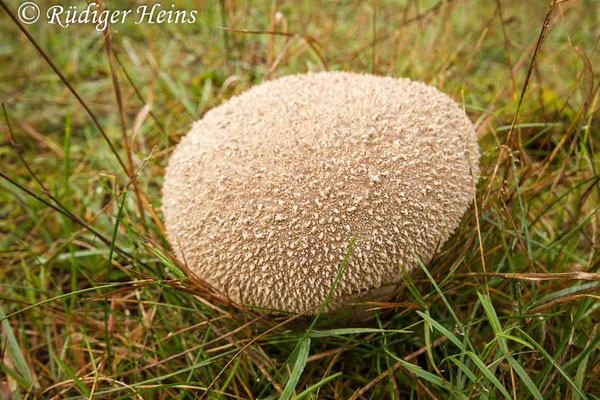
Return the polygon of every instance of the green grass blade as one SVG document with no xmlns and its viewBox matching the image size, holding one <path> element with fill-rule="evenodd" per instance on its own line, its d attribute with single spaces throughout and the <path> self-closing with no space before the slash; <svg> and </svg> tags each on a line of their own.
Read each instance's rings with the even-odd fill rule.
<svg viewBox="0 0 600 400">
<path fill-rule="evenodd" d="M 337 372 L 310 386 L 300 393 L 295 397 L 294 396 L 294 400 L 300 400 L 307 397 L 308 396 L 316 390 L 322 386 L 335 379 L 341 376 L 342 374 L 341 372 Z"/>
<path fill-rule="evenodd" d="M 503 331 L 502 326 L 500 322 L 493 306 L 488 296 L 477 292 L 479 299 L 491 325 L 494 332 L 496 336 L 500 335 Z"/>
<path fill-rule="evenodd" d="M 464 330 L 462 324 L 458 317 L 455 313 L 449 302 L 441 290 L 439 286 L 423 263 L 422 262 L 419 257 L 416 257 L 418 263 L 421 268 L 425 273 L 428 278 L 432 284 L 454 319 L 457 326 L 462 333 Z"/>
<path fill-rule="evenodd" d="M 408 290 L 414 298 L 421 306 L 423 309 L 427 310 L 428 306 L 426 302 L 423 298 L 421 294 L 416 287 L 412 278 L 410 274 L 404 267 L 405 266 L 400 265 L 399 267 L 402 278 L 405 283 Z"/>
<path fill-rule="evenodd" d="M 311 324 L 305 334 L 306 338 L 310 333 L 316 324 L 326 307 L 329 302 L 334 290 L 338 283 L 345 268 L 349 258 L 355 242 L 356 237 L 352 237 L 351 241 L 347 249 L 345 256 L 333 282 L 324 301 L 321 306 L 318 312 L 315 316 Z"/>
<path fill-rule="evenodd" d="M 500 392 L 506 399 L 511 400 L 511 397 L 507 390 L 491 371 L 485 363 L 481 359 L 478 355 L 473 352 L 469 351 L 466 353 L 482 373 Z"/>
<path fill-rule="evenodd" d="M 320 330 L 314 330 L 309 333 L 309 337 L 314 338 L 320 338 L 324 337 L 352 335 L 358 334 L 379 333 L 390 333 L 394 334 L 401 333 L 412 333 L 412 331 L 404 330 L 393 330 L 374 328 L 338 328 L 340 329 Z"/>
<path fill-rule="evenodd" d="M 287 383 L 280 397 L 280 400 L 288 400 L 293 393 L 306 364 L 307 358 L 309 353 L 310 345 L 310 338 L 304 338 L 299 347 L 298 352 L 294 366 L 290 375 Z"/>
<path fill-rule="evenodd" d="M 89 389 L 84 385 L 71 368 L 59 357 L 55 357 L 56 361 L 57 361 L 63 370 L 73 380 L 79 389 L 85 396 L 89 398 L 91 393 Z"/>
<path fill-rule="evenodd" d="M 420 311 L 416 311 L 419 316 L 420 316 L 446 337 L 460 349 L 464 352 L 468 351 L 467 350 L 464 344 L 449 330 L 436 321 L 430 316 Z"/>
<path fill-rule="evenodd" d="M 343 260 L 326 297 L 320 307 L 319 310 L 313 319 L 310 325 L 304 333 L 290 356 L 291 358 L 295 353 L 297 356 L 301 353 L 302 347 L 306 345 L 306 341 L 323 313 L 336 287 L 348 261 L 355 242 L 355 237 L 352 237 Z M 289 364 L 290 360 L 289 358 L 282 365 L 275 375 L 280 374 L 285 367 Z M 291 380 L 291 375 L 286 385 L 286 389 L 289 385 Z M 291 390 L 295 389 L 295 384 L 294 384 Z"/>
<path fill-rule="evenodd" d="M 65 131 L 63 145 L 63 150 L 64 154 L 63 159 L 63 196 L 68 199 L 70 191 L 69 180 L 71 173 L 70 160 L 71 138 L 71 114 L 69 113 L 66 118 L 65 125 Z"/>
<path fill-rule="evenodd" d="M 160 250 L 150 246 L 146 243 L 142 242 L 143 245 L 151 251 L 154 255 L 160 259 L 160 260 L 169 270 L 177 278 L 185 278 L 186 276 L 184 272 L 170 259 L 166 256 Z"/>
<path fill-rule="evenodd" d="M 19 310 L 5 316 L 0 315 L 0 323 L 12 317 L 27 311 L 52 302 L 62 300 L 69 297 L 93 291 L 98 291 L 103 289 L 135 284 L 135 282 L 118 282 L 115 283 L 82 289 L 74 292 L 71 292 L 56 296 L 25 307 Z M 158 284 L 158 282 L 148 282 L 147 285 Z"/>
<path fill-rule="evenodd" d="M 585 377 L 585 373 L 587 366 L 589 358 L 589 354 L 587 354 L 579 365 L 576 372 L 575 378 L 575 382 L 580 389 L 583 388 L 583 382 Z M 580 400 L 581 398 L 578 393 L 573 393 L 573 400 Z"/>
<path fill-rule="evenodd" d="M 479 299 L 495 334 L 500 350 L 520 378 L 536 400 L 542 400 L 543 398 L 539 390 L 531 378 L 520 364 L 510 355 L 507 342 L 507 339 L 520 343 L 529 348 L 533 348 L 530 343 L 515 336 L 505 334 L 499 319 L 491 301 L 488 296 L 478 293 Z"/>
<path fill-rule="evenodd" d="M 530 342 L 544 357 L 550 361 L 550 362 L 569 383 L 577 393 L 583 400 L 588 398 L 578 386 L 572 379 L 564 370 L 556 360 L 540 345 L 530 336 L 520 328 L 517 328 Z"/>
<path fill-rule="evenodd" d="M 504 338 L 518 343 L 522 345 L 531 349 L 535 349 L 534 348 L 531 344 L 524 340 L 515 336 L 504 333 L 502 333 L 497 336 L 503 338 Z"/>
<path fill-rule="evenodd" d="M 448 359 L 456 365 L 472 382 L 476 382 L 477 378 L 473 372 L 462 362 L 455 356 L 448 357 Z"/>
<path fill-rule="evenodd" d="M 536 400 L 543 400 L 543 396 L 541 394 L 539 390 L 531 378 L 520 364 L 510 355 L 506 355 L 506 358 L 509 363 L 523 382 L 529 391 Z"/>
<path fill-rule="evenodd" d="M 18 372 L 10 368 L 3 362 L 0 367 L 0 371 L 4 372 L 8 376 L 9 376 L 17 382 L 17 384 L 24 388 L 29 388 L 31 385 L 26 381 L 24 379 Z M 21 393 L 17 390 L 12 393 L 14 394 L 18 394 Z"/>
<path fill-rule="evenodd" d="M 402 365 L 406 369 L 414 374 L 418 377 L 435 385 L 446 390 L 450 390 L 446 383 L 442 378 L 423 369 L 419 366 L 411 363 L 397 356 L 386 349 L 386 353 L 391 357 Z"/>
<path fill-rule="evenodd" d="M 4 333 L 6 343 L 1 343 L 2 347 L 6 346 L 6 349 L 14 364 L 17 371 L 21 376 L 28 388 L 32 385 L 33 379 L 28 365 L 23 354 L 9 322 L 7 318 L 3 307 L 0 304 L 0 319 L 2 322 L 2 326 Z"/>
</svg>

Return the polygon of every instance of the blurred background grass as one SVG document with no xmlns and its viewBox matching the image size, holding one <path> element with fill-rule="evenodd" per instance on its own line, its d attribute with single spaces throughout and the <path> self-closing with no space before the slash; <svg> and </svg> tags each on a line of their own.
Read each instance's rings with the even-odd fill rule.
<svg viewBox="0 0 600 400">
<path fill-rule="evenodd" d="M 41 20 L 25 28 L 89 106 L 124 161 L 128 159 L 127 142 L 136 174 L 137 191 L 85 110 L 4 10 L 0 12 L 0 98 L 6 111 L 0 120 L 2 178 L 0 182 L 0 398 L 199 398 L 277 398 L 292 395 L 301 398 L 600 398 L 598 210 L 600 205 L 597 141 L 600 2 L 590 0 L 548 1 L 421 0 L 323 1 L 175 1 L 162 5 L 198 11 L 196 24 L 135 24 L 135 17 L 109 29 L 123 107 L 118 107 L 105 37 L 90 25 L 55 26 Z M 409 77 L 436 86 L 464 105 L 476 127 L 483 156 L 475 204 L 458 231 L 431 264 L 400 285 L 393 303 L 377 304 L 377 318 L 359 328 L 335 329 L 319 325 L 305 338 L 305 326 L 282 316 L 265 316 L 230 305 L 197 283 L 179 279 L 179 268 L 170 257 L 160 222 L 160 190 L 164 168 L 173 145 L 204 112 L 256 83 L 288 74 L 327 69 Z M 129 1 L 104 1 L 107 9 L 131 9 L 140 5 Z M 21 189 L 25 188 L 64 211 L 62 215 Z M 107 244 L 72 219 L 76 217 L 108 240 Z M 2 0 L 15 13 L 21 2 Z M 550 22 L 541 42 L 540 35 L 547 14 Z M 122 133 L 120 110 L 125 119 L 126 141 Z M 39 1 L 42 12 L 55 3 Z M 86 2 L 60 3 L 84 8 Z"/>
</svg>

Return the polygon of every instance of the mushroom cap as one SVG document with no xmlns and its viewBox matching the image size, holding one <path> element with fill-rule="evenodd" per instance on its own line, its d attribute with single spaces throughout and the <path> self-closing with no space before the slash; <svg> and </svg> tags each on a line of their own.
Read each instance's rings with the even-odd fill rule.
<svg viewBox="0 0 600 400">
<path fill-rule="evenodd" d="M 195 274 L 240 303 L 292 312 L 316 311 L 326 298 L 354 235 L 355 245 L 333 294 L 340 302 L 381 296 L 401 280 L 402 267 L 409 271 L 417 266 L 416 255 L 426 264 L 455 229 L 472 201 L 473 186 L 479 175 L 479 152 L 473 127 L 461 107 L 447 95 L 428 85 L 406 79 L 342 72 L 325 72 L 292 75 L 260 84 L 207 112 L 178 144 L 169 161 L 163 188 L 163 211 L 168 239 L 178 257 Z"/>
</svg>

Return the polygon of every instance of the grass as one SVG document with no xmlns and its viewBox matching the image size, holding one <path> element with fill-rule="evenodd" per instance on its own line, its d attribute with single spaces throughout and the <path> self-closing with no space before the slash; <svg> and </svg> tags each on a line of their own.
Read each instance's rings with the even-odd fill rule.
<svg viewBox="0 0 600 400">
<path fill-rule="evenodd" d="M 3 10 L 0 14 L 0 100 L 4 105 L 0 123 L 0 258 L 0 399 L 146 398 L 151 399 L 239 398 L 372 399 L 385 398 L 600 399 L 600 258 L 598 254 L 600 196 L 598 146 L 600 8 L 591 0 L 550 1 L 416 0 L 260 2 L 174 0 L 178 8 L 199 10 L 197 23 L 186 25 L 125 24 L 112 26 L 109 37 L 84 24 L 61 28 L 40 21 L 24 27 L 47 56 L 46 60 Z M 171 257 L 160 220 L 160 190 L 164 168 L 173 145 L 204 112 L 256 83 L 292 73 L 327 69 L 410 77 L 433 84 L 462 103 L 476 127 L 482 152 L 482 177 L 474 191 L 474 203 L 455 234 L 434 259 L 403 279 L 392 302 L 375 304 L 375 318 L 367 323 L 342 325 L 326 313 L 309 326 L 302 317 L 269 315 L 237 308 L 200 283 L 185 278 L 185 270 Z M 133 8 L 129 1 L 105 1 L 108 9 Z M 15 13 L 20 1 L 0 0 Z M 65 82 L 81 97 L 88 114 Z"/>
</svg>

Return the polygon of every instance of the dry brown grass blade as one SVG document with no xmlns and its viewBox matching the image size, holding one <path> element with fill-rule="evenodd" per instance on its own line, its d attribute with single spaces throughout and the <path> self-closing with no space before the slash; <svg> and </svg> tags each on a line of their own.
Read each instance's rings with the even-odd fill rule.
<svg viewBox="0 0 600 400">
<path fill-rule="evenodd" d="M 485 256 L 484 253 L 482 236 L 481 231 L 481 226 L 479 216 L 479 207 L 477 201 L 477 197 L 476 180 L 474 176 L 474 168 L 468 141 L 469 135 L 468 131 L 469 123 L 468 117 L 466 111 L 466 107 L 464 95 L 464 91 L 461 91 L 461 97 L 465 126 L 464 124 L 465 140 L 465 147 L 468 158 L 469 166 L 469 172 L 471 176 L 471 183 L 472 201 L 476 223 L 476 227 L 481 263 L 483 271 L 486 272 Z M 488 285 L 487 276 L 484 280 L 486 291 L 489 297 L 489 285 Z"/>
<path fill-rule="evenodd" d="M 510 51 L 511 46 L 506 30 L 505 23 L 502 11 L 502 7 L 500 1 L 501 0 L 496 0 L 497 8 L 502 28 L 504 42 L 505 50 L 510 71 L 512 87 L 513 91 L 513 96 L 516 100 L 517 93 L 515 76 L 512 63 Z"/>
<path fill-rule="evenodd" d="M 512 279 L 532 281 L 564 280 L 600 281 L 600 273 L 585 272 L 575 271 L 576 272 L 553 273 L 499 273 L 489 272 L 485 273 L 481 272 L 473 272 L 459 273 L 455 276 L 479 277 L 477 276 L 500 277 L 508 279 Z"/>
<path fill-rule="evenodd" d="M 285 58 L 287 62 L 287 58 L 286 56 L 287 52 L 292 45 L 296 42 L 298 38 L 288 38 L 286 42 L 271 65 L 269 66 L 269 70 L 265 78 L 268 78 L 277 68 L 282 62 Z"/>
<path fill-rule="evenodd" d="M 43 135 L 36 129 L 25 121 L 19 119 L 16 123 L 18 127 L 24 131 L 30 136 L 37 141 L 61 158 L 64 157 L 63 149 L 58 145 Z"/>
<path fill-rule="evenodd" d="M 517 241 L 521 249 L 522 253 L 526 256 L 528 264 L 532 273 L 536 273 L 536 270 L 532 260 L 531 259 L 527 250 L 527 248 L 520 234 L 517 235 Z M 500 194 L 500 201 L 505 212 L 506 217 L 509 221 L 515 233 L 519 231 L 514 220 L 506 202 L 504 198 Z M 538 290 L 540 288 L 538 284 Z"/>
<path fill-rule="evenodd" d="M 273 367 L 275 364 L 262 349 L 260 346 L 251 346 L 246 353 L 246 357 L 257 367 L 266 379 L 273 387 L 277 393 L 281 394 L 283 390 L 279 384 L 273 379 L 273 375 L 269 372 L 268 367 Z M 252 340 L 252 334 L 250 333 L 248 338 L 236 340 L 235 336 L 226 336 L 225 339 L 230 343 L 230 347 L 232 346 L 240 349 L 244 342 L 245 343 Z M 211 328 L 218 334 L 222 336 L 224 335 L 223 331 L 214 324 L 211 323 Z M 247 320 L 245 320 L 246 330 L 251 332 L 250 327 Z M 247 392 L 252 399 L 253 397 L 249 389 Z M 208 354 L 212 349 L 207 351 Z M 233 373 L 237 373 L 235 369 Z"/>
<path fill-rule="evenodd" d="M 515 127 L 518 121 L 521 107 L 523 102 L 536 61 L 538 55 L 545 37 L 547 33 L 555 6 L 557 0 L 552 0 L 551 2 L 535 46 L 535 50 L 530 63 L 517 105 L 505 142 L 505 146 L 500 147 L 500 154 L 499 154 L 491 176 L 489 180 L 488 188 L 484 197 L 483 203 L 484 207 L 488 202 L 492 189 L 492 185 L 496 178 L 499 170 L 500 165 L 504 159 L 506 146 L 508 146 L 512 136 Z M 519 137 L 519 149 L 521 146 L 521 142 Z"/>
<path fill-rule="evenodd" d="M 221 27 L 221 29 L 235 33 L 252 34 L 274 35 L 283 36 L 294 38 L 301 38 L 313 51 L 319 59 L 323 66 L 325 70 L 328 70 L 328 65 L 323 56 L 317 47 L 318 44 L 321 48 L 322 47 L 318 41 L 313 37 L 309 35 L 298 34 L 292 32 L 272 31 L 258 30 L 238 29 L 225 27 Z"/>
<path fill-rule="evenodd" d="M 9 133 L 11 139 L 11 143 L 15 149 L 19 158 L 24 165 L 28 172 L 40 187 L 44 193 L 51 201 L 48 201 L 6 175 L 0 172 L 0 177 L 4 179 L 10 183 L 23 191 L 27 194 L 68 218 L 90 232 L 104 243 L 110 247 L 111 241 L 106 237 L 92 227 L 91 224 L 97 217 L 106 211 L 115 199 L 114 197 L 101 211 L 98 215 L 94 216 L 91 221 L 87 222 L 81 218 L 74 214 L 55 197 L 50 192 L 34 172 L 25 159 L 13 132 L 4 103 L 2 103 L 2 108 Z M 114 247 L 116 252 L 132 262 L 135 260 L 135 257 L 115 244 Z M 119 195 L 123 195 L 132 183 L 131 179 L 122 190 Z M 140 262 L 140 265 L 148 266 L 144 263 Z M 146 158 L 140 167 L 148 160 Z M 135 172 L 133 177 L 137 176 L 137 172 Z"/>
<path fill-rule="evenodd" d="M 273 63 L 274 53 L 274 35 L 270 35 L 268 39 L 267 48 L 267 64 L 270 65 Z M 277 0 L 272 0 L 272 3 L 270 15 L 270 20 L 269 31 L 275 31 L 276 22 L 277 4 Z"/>
<path fill-rule="evenodd" d="M 217 374 L 214 378 L 211 383 L 208 387 L 206 392 L 200 397 L 200 400 L 203 400 L 205 397 L 216 383 L 220 377 L 229 367 L 233 362 L 236 359 L 249 347 L 257 341 L 271 332 L 282 327 L 295 320 L 306 315 L 306 314 L 312 310 L 309 309 L 304 312 L 296 314 L 273 326 L 263 332 L 252 339 L 237 352 L 234 355 Z"/>
<path fill-rule="evenodd" d="M 140 91 L 122 62 L 121 61 L 117 53 L 115 51 L 114 55 L 116 60 L 128 81 L 135 93 L 137 98 L 139 99 L 142 104 L 147 105 L 146 101 L 142 95 Z M 177 138 L 173 135 L 168 133 L 165 128 L 163 124 L 159 119 L 155 112 L 150 109 L 149 113 L 160 130 L 164 135 L 169 135 L 170 138 L 176 141 Z"/>
<path fill-rule="evenodd" d="M 17 141 L 12 128 L 4 102 L 1 105 L 8 130 L 10 136 L 11 144 L 15 150 L 19 158 L 31 176 L 37 183 L 40 187 L 46 196 L 53 200 L 59 206 L 66 211 L 68 211 L 54 198 L 50 192 L 43 183 L 34 172 L 27 161 L 25 160 L 22 149 Z"/>
<path fill-rule="evenodd" d="M 144 206 L 141 197 L 140 191 L 135 174 L 135 170 L 132 153 L 132 148 L 130 140 L 127 134 L 127 125 L 118 75 L 116 70 L 114 58 L 114 50 L 111 37 L 110 24 L 107 23 L 106 29 L 102 31 L 105 43 L 112 81 L 115 94 L 118 112 L 122 135 L 122 140 L 128 163 L 128 168 L 127 172 L 129 178 L 132 182 L 138 210 L 144 231 L 147 233 L 148 229 L 145 219 Z M 100 13 L 104 11 L 104 5 L 102 0 L 98 0 Z"/>
<path fill-rule="evenodd" d="M 569 126 L 566 130 L 558 144 L 554 148 L 552 152 L 544 164 L 540 173 L 538 180 L 542 178 L 547 170 L 574 130 L 579 122 L 583 121 L 588 111 L 593 99 L 595 91 L 594 88 L 594 73 L 588 57 L 581 49 L 575 48 L 574 50 L 582 60 L 584 65 L 584 73 L 586 84 L 586 90 L 584 94 L 584 102 L 581 108 L 577 113 Z M 555 182 L 559 180 L 562 176 L 562 172 L 566 163 L 569 159 L 574 147 L 576 140 L 573 140 L 568 152 L 569 156 L 565 157 L 565 160 L 561 169 L 561 173 L 556 175 Z"/>
<path fill-rule="evenodd" d="M 110 199 L 98 213 L 87 219 L 87 224 L 91 226 L 98 217 L 105 214 L 113 205 L 116 199 L 120 198 L 129 188 L 131 181 L 129 183 L 112 197 Z M 53 254 L 47 257 L 48 268 L 53 259 L 72 242 L 75 243 L 75 239 L 88 228 L 83 227 L 75 232 L 54 250 Z M 145 279 L 151 277 L 143 273 L 131 270 L 124 270 L 117 261 L 118 260 L 112 259 L 113 265 L 115 265 L 125 272 L 134 272 L 134 274 L 142 277 Z M 143 160 L 138 167 L 138 172 L 152 155 L 155 149 L 153 149 L 148 157 Z M 66 212 L 71 213 L 67 208 L 55 199 L 53 201 Z M 90 245 L 84 242 L 80 242 L 77 244 L 82 248 Z M 37 176 L 33 175 L 35 180 L 37 180 Z M 143 262 L 141 265 L 145 265 Z"/>
<path fill-rule="evenodd" d="M 539 306 L 529 310 L 530 313 L 535 314 L 540 312 L 555 305 L 567 303 L 578 300 L 582 298 L 592 298 L 600 301 L 600 296 L 584 293 L 582 294 L 576 294 L 555 299 Z"/>
<path fill-rule="evenodd" d="M 209 320 L 205 320 L 195 324 L 190 325 L 177 331 L 170 333 L 165 337 L 158 340 L 156 344 L 169 340 L 185 332 L 190 330 L 194 330 L 202 326 L 213 323 L 220 320 L 226 319 L 232 317 L 229 315 L 222 315 L 217 317 L 216 317 Z"/>
<path fill-rule="evenodd" d="M 393 309 L 397 308 L 416 309 L 422 309 L 422 306 L 420 304 L 412 302 L 382 302 L 369 301 L 361 303 L 349 303 L 349 305 L 364 305 L 373 306 L 374 308 L 368 310 L 383 309 Z"/>
<path fill-rule="evenodd" d="M 225 56 L 226 65 L 229 65 L 231 58 L 231 48 L 229 34 L 227 31 L 223 31 L 223 39 L 225 52 Z M 221 15 L 221 22 L 223 26 L 227 25 L 226 7 L 224 0 L 219 0 L 220 11 Z"/>
<path fill-rule="evenodd" d="M 389 375 L 391 373 L 397 370 L 402 367 L 402 363 L 397 362 L 389 369 L 383 372 L 371 381 L 366 385 L 359 389 L 355 391 L 350 400 L 355 400 L 364 395 L 368 391 Z M 429 349 L 425 346 L 404 357 L 404 361 L 409 361 L 424 353 Z M 446 336 L 442 336 L 433 342 L 431 347 L 434 348 L 445 342 L 448 338 Z"/>
<path fill-rule="evenodd" d="M 10 136 L 12 145 L 14 147 L 19 158 L 31 176 L 41 188 L 44 193 L 52 202 L 47 201 L 24 186 L 18 183 L 0 171 L 0 177 L 22 190 L 27 194 L 58 212 L 87 229 L 93 234 L 106 244 L 110 245 L 110 240 L 92 228 L 83 220 L 72 213 L 60 202 L 54 197 L 34 172 L 25 159 L 22 153 L 22 151 L 14 135 L 4 103 L 2 103 L 2 108 Z"/>
<path fill-rule="evenodd" d="M 589 110 L 600 87 L 594 88 L 594 71 L 587 55 L 579 48 L 573 49 L 582 60 L 584 65 L 585 86 L 584 99 L 583 104 L 574 118 L 563 137 L 552 153 L 550 157 L 544 166 L 544 172 L 549 167 L 551 162 L 556 156 L 559 150 L 564 144 L 571 133 L 576 130 L 578 124 L 580 126 L 587 120 Z M 578 142 L 576 134 L 568 150 L 567 155 L 561 164 L 560 171 L 556 176 L 553 183 L 552 188 L 556 186 L 562 178 L 568 162 L 571 158 L 576 146 Z M 593 135 L 590 135 L 590 150 L 593 150 Z M 594 161 L 590 160 L 591 164 Z M 581 211 L 579 207 L 578 212 Z"/>
<path fill-rule="evenodd" d="M 0 5 L 33 45 L 43 58 L 49 65 L 53 71 L 57 74 L 60 79 L 71 92 L 86 111 L 110 148 L 111 151 L 114 155 L 125 172 L 129 171 L 119 155 L 116 149 L 98 120 L 94 113 L 72 85 L 71 84 L 45 51 L 40 46 L 19 20 L 5 3 L 4 0 L 0 0 Z"/>
<path fill-rule="evenodd" d="M 376 49 L 377 27 L 377 0 L 372 0 L 372 33 L 371 56 L 371 74 L 377 74 L 377 64 Z"/>
<path fill-rule="evenodd" d="M 420 21 L 428 17 L 435 15 L 445 1 L 441 0 L 429 8 L 419 13 L 415 17 L 408 18 L 407 15 L 410 6 L 404 7 L 402 19 L 400 26 L 396 31 L 397 33 L 409 24 Z M 373 37 L 369 42 L 356 49 L 350 51 L 333 58 L 333 63 L 340 63 L 356 56 L 360 53 L 366 50 L 371 49 L 376 45 L 392 36 L 392 33 L 384 33 L 377 37 Z"/>
<path fill-rule="evenodd" d="M 444 3 L 444 0 L 439 0 L 439 1 L 429 8 L 419 13 L 415 16 L 405 20 L 403 24 L 420 21 L 421 20 L 431 15 L 436 13 Z"/>
<path fill-rule="evenodd" d="M 0 178 L 4 179 L 30 196 L 78 224 L 82 226 L 108 246 L 111 246 L 111 241 L 80 218 L 73 214 L 64 210 L 58 206 L 55 205 L 46 200 L 1 172 L 0 173 Z M 133 262 L 137 259 L 128 252 L 122 249 L 118 246 L 114 245 L 115 251 L 132 262 Z M 144 265 L 141 261 L 136 261 L 143 265 Z"/>
<path fill-rule="evenodd" d="M 178 358 L 195 351 L 201 349 L 225 339 L 230 336 L 239 332 L 246 328 L 246 326 L 253 324 L 267 317 L 269 314 L 264 314 L 245 324 L 241 325 L 234 329 L 216 338 L 198 345 L 189 348 L 183 351 L 147 365 L 143 367 L 126 371 L 119 373 L 120 377 L 143 371 L 166 363 L 171 360 Z M 249 342 L 243 349 L 247 348 L 253 342 Z M 213 387 L 210 385 L 209 390 Z"/>
</svg>

